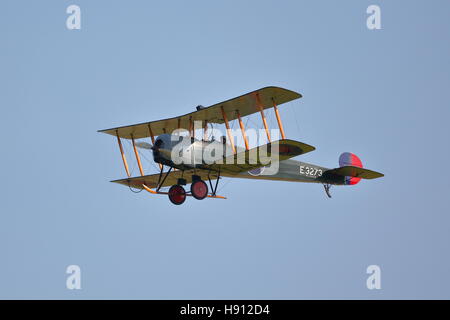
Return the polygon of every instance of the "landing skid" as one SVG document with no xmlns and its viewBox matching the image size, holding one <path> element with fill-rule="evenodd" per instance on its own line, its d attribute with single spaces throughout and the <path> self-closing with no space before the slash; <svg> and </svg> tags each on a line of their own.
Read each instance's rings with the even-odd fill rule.
<svg viewBox="0 0 450 320">
<path fill-rule="evenodd" d="M 325 192 L 326 192 L 326 195 L 330 198 L 332 198 L 330 191 L 331 185 L 329 184 L 323 184 Z"/>
</svg>

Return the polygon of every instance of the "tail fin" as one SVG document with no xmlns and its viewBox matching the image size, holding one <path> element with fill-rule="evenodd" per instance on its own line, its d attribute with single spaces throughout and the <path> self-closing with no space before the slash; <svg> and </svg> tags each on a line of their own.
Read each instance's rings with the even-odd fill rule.
<svg viewBox="0 0 450 320">
<path fill-rule="evenodd" d="M 345 152 L 340 155 L 339 160 L 339 166 L 342 167 L 350 166 L 354 167 L 363 168 L 362 162 L 361 161 L 358 156 L 352 153 L 348 152 Z M 350 176 L 345 176 L 345 180 L 344 184 L 347 185 L 356 185 L 361 179 L 360 177 Z"/>
<path fill-rule="evenodd" d="M 362 179 L 373 179 L 385 176 L 383 174 L 372 170 L 364 169 L 361 160 L 355 155 L 348 152 L 344 152 L 339 158 L 339 168 L 337 168 L 325 171 L 325 174 L 332 176 L 340 176 L 344 178 L 344 185 L 354 185 L 358 183 Z"/>
</svg>

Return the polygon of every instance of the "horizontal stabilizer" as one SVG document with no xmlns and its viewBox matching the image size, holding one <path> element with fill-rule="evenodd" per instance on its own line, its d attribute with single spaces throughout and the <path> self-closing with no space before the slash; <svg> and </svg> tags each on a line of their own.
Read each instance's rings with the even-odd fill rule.
<svg viewBox="0 0 450 320">
<path fill-rule="evenodd" d="M 355 177 L 359 178 L 368 179 L 372 179 L 379 178 L 384 176 L 384 174 L 374 171 L 359 167 L 353 166 L 344 166 L 339 168 L 328 170 L 325 173 L 327 174 L 345 176 Z"/>
</svg>

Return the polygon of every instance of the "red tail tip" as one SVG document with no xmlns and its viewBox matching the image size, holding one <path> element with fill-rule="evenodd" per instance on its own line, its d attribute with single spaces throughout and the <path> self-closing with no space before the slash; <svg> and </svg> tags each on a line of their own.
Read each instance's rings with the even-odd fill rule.
<svg viewBox="0 0 450 320">
<path fill-rule="evenodd" d="M 347 166 L 353 166 L 362 168 L 363 166 L 361 161 L 359 157 L 352 153 L 348 152 L 345 152 L 340 155 L 339 160 L 339 165 L 340 167 Z M 354 185 L 358 183 L 361 179 L 361 178 L 346 176 L 345 179 L 345 184 L 348 185 Z"/>
</svg>

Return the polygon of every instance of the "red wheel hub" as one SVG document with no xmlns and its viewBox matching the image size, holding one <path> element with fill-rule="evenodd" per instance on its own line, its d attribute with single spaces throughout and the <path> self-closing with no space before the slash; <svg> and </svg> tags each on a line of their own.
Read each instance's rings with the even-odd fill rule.
<svg viewBox="0 0 450 320">
<path fill-rule="evenodd" d="M 184 188 L 180 185 L 173 185 L 169 190 L 168 195 L 171 202 L 176 205 L 180 205 L 185 201 L 186 197 L 186 193 Z"/>
<path fill-rule="evenodd" d="M 208 188 L 206 183 L 202 180 L 197 180 L 191 184 L 191 193 L 193 197 L 199 200 L 201 200 L 207 197 L 208 193 Z"/>
</svg>

